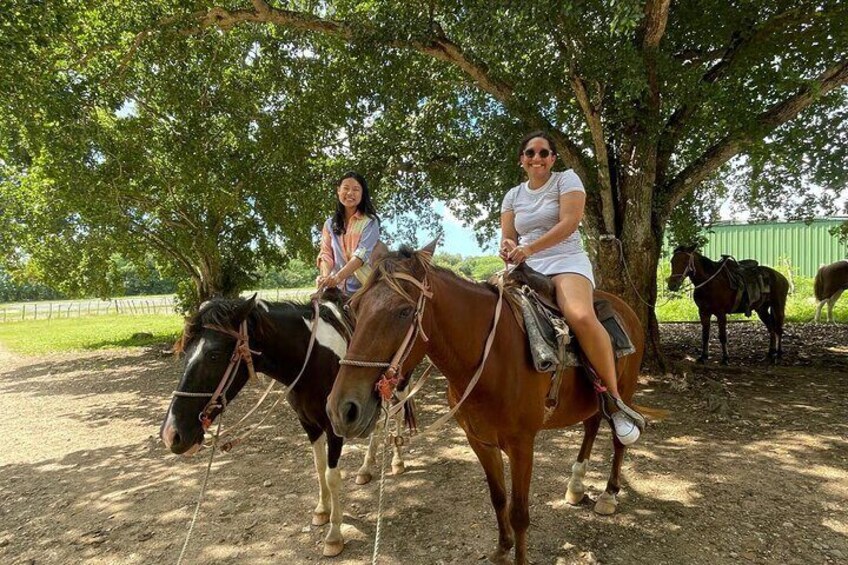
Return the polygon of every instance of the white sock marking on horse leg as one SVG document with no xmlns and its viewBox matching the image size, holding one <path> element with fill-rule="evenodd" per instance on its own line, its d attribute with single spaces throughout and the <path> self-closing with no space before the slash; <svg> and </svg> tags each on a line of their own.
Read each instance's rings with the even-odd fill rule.
<svg viewBox="0 0 848 565">
<path fill-rule="evenodd" d="M 326 522 L 326 518 L 331 509 L 330 506 L 330 490 L 326 478 L 327 462 L 326 437 L 323 433 L 312 445 L 314 463 L 319 483 L 319 500 L 313 512 L 313 525 L 322 525 Z"/>
<path fill-rule="evenodd" d="M 602 515 L 609 515 L 614 514 L 617 507 L 617 500 L 615 495 L 605 491 L 598 498 L 594 507 L 595 512 Z"/>
<path fill-rule="evenodd" d="M 824 305 L 827 301 L 827 299 L 818 302 L 816 306 L 814 321 L 818 323 L 820 320 L 821 312 Z"/>
<path fill-rule="evenodd" d="M 326 470 L 326 481 L 329 486 L 331 502 L 330 526 L 324 542 L 324 556 L 335 556 L 343 550 L 344 540 L 341 532 L 341 528 L 343 513 L 343 509 L 340 498 L 340 493 L 342 486 L 341 472 L 339 468 L 328 468 Z"/>
<path fill-rule="evenodd" d="M 566 498 L 568 504 L 575 505 L 582 501 L 585 495 L 585 486 L 583 482 L 588 466 L 588 460 L 581 462 L 575 462 L 572 467 L 572 475 L 568 483 Z"/>
</svg>

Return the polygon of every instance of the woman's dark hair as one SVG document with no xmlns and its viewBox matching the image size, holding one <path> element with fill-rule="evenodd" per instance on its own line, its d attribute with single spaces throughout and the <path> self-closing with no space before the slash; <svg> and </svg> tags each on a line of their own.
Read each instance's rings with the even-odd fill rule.
<svg viewBox="0 0 848 565">
<path fill-rule="evenodd" d="M 345 179 L 351 178 L 358 182 L 362 188 L 362 197 L 360 202 L 357 207 L 357 211 L 373 218 L 379 222 L 379 218 L 372 202 L 366 180 L 358 173 L 353 171 L 349 171 L 342 176 L 335 185 L 337 189 Z M 345 206 L 337 199 L 335 212 L 331 223 L 332 231 L 337 235 L 343 235 L 345 232 Z"/>
<path fill-rule="evenodd" d="M 550 149 L 554 155 L 558 155 L 556 144 L 550 134 L 542 130 L 537 130 L 529 133 L 522 139 L 518 154 L 521 157 L 528 143 L 535 138 L 543 138 L 548 142 Z"/>
</svg>

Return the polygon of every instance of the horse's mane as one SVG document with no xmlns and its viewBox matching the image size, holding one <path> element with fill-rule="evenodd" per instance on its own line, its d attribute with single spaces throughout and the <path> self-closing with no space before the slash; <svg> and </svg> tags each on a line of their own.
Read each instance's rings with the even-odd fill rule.
<svg viewBox="0 0 848 565">
<path fill-rule="evenodd" d="M 672 255 L 676 254 L 680 252 L 684 252 L 691 253 L 697 251 L 698 247 L 697 244 L 682 244 L 684 245 L 679 245 L 672 251 Z"/>
<path fill-rule="evenodd" d="M 174 352 L 182 353 L 191 341 L 202 332 L 204 326 L 218 326 L 230 329 L 237 330 L 235 316 L 239 308 L 245 304 L 248 299 L 240 298 L 214 298 L 202 304 L 197 313 L 186 319 L 182 335 L 174 346 Z M 311 310 L 310 304 L 287 300 L 279 302 L 267 302 L 263 300 L 257 300 L 256 306 L 251 309 L 248 319 L 252 326 L 251 331 L 255 336 L 260 337 L 265 334 L 271 323 L 269 312 L 284 310 L 293 310 L 295 314 L 301 315 Z"/>
<path fill-rule="evenodd" d="M 373 266 L 372 273 L 364 284 L 353 296 L 350 303 L 351 309 L 355 310 L 362 296 L 370 289 L 383 280 L 396 292 L 414 305 L 417 301 L 411 297 L 401 285 L 401 281 L 391 275 L 398 273 L 405 273 L 420 279 L 424 275 L 431 272 L 443 273 L 451 277 L 457 282 L 472 286 L 476 288 L 484 288 L 492 292 L 497 292 L 495 287 L 487 282 L 477 282 L 460 276 L 449 269 L 432 264 L 432 255 L 424 251 L 417 251 L 407 245 L 402 245 L 398 250 L 389 252 Z"/>
</svg>

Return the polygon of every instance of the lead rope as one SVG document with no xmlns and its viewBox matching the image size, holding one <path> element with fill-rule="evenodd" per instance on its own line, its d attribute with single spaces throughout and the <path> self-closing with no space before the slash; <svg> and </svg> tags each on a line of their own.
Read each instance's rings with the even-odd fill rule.
<svg viewBox="0 0 848 565">
<path fill-rule="evenodd" d="M 183 545 L 177 560 L 176 565 L 181 565 L 197 520 L 204 497 L 210 475 L 213 460 L 223 419 L 223 411 L 219 416 L 217 428 L 215 434 L 213 443 L 211 447 L 210 454 L 202 486 L 191 522 Z"/>
<path fill-rule="evenodd" d="M 389 414 L 384 405 L 383 409 L 386 414 L 384 421 L 384 434 L 381 457 L 381 465 L 380 482 L 378 500 L 378 506 L 374 547 L 372 555 L 372 565 L 376 565 L 378 560 L 379 550 L 381 538 L 382 510 L 384 494 L 386 462 L 386 452 L 388 448 L 390 435 L 389 422 L 394 420 L 390 419 Z"/>
</svg>

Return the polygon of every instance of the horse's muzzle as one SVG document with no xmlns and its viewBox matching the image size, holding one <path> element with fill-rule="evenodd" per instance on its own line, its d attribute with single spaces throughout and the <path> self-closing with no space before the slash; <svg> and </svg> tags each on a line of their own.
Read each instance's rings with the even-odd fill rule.
<svg viewBox="0 0 848 565">
<path fill-rule="evenodd" d="M 335 435 L 349 439 L 363 437 L 367 437 L 373 429 L 375 424 L 379 405 L 374 399 L 368 398 L 364 405 L 354 399 L 340 399 L 337 403 L 328 398 L 327 410 Z"/>
<path fill-rule="evenodd" d="M 197 432 L 188 434 L 180 432 L 172 415 L 168 415 L 160 430 L 160 438 L 166 446 L 170 449 L 172 453 L 180 455 L 191 455 L 199 449 L 203 440 L 203 431 L 198 422 Z"/>
</svg>

